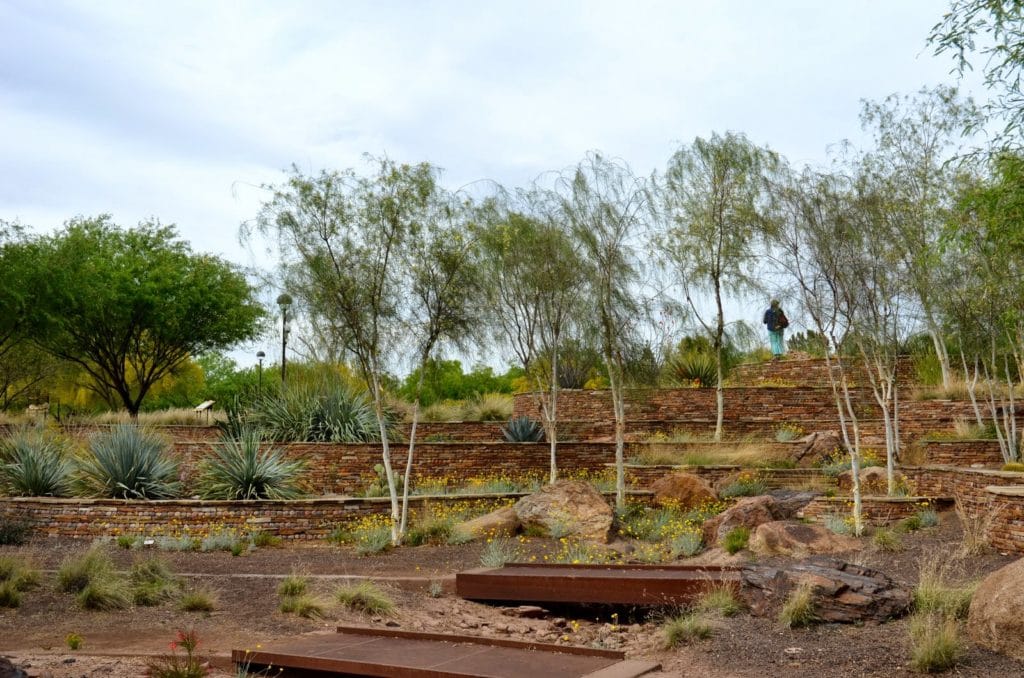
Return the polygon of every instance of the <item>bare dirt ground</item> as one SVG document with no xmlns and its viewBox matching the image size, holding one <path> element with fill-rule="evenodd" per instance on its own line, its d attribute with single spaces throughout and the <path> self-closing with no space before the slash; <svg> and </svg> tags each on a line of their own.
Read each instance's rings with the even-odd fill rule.
<svg viewBox="0 0 1024 678">
<path fill-rule="evenodd" d="M 478 566 L 482 545 L 403 547 L 380 556 L 358 557 L 347 547 L 315 545 L 262 549 L 237 558 L 227 553 L 156 553 L 189 585 L 200 583 L 217 589 L 219 603 L 213 613 L 186 613 L 169 604 L 111 612 L 89 612 L 77 608 L 71 595 L 57 592 L 51 575 L 64 557 L 88 547 L 85 542 L 41 540 L 22 547 L 0 547 L 0 555 L 27 555 L 45 572 L 43 585 L 27 593 L 20 608 L 0 610 L 0 652 L 35 676 L 124 678 L 144 675 L 146 659 L 166 652 L 178 629 L 196 629 L 202 654 L 222 661 L 234 649 L 248 649 L 297 634 L 331 632 L 337 625 L 394 626 L 405 629 L 473 634 L 620 649 L 630 656 L 660 661 L 664 670 L 655 676 L 745 677 L 910 676 L 907 620 L 900 620 L 881 625 L 822 625 L 800 630 L 783 629 L 773 618 L 756 618 L 746 614 L 717 622 L 712 638 L 673 650 L 663 649 L 658 616 L 640 612 L 614 620 L 587 610 L 556 610 L 543 619 L 523 619 L 503 614 L 503 608 L 463 601 L 449 591 L 437 595 L 437 582 L 450 587 L 453 573 Z M 952 551 L 961 534 L 955 516 L 946 513 L 940 526 L 907 535 L 900 553 L 875 552 L 870 545 L 849 558 L 911 584 L 916 583 L 920 558 Z M 384 587 L 397 605 L 393 617 L 374 617 L 348 611 L 331 602 L 333 590 L 348 577 L 370 577 Z M 282 578 L 295 571 L 309 575 L 315 594 L 327 603 L 325 618 L 310 620 L 280 613 L 276 588 Z M 1024 664 L 972 646 L 964 663 L 950 674 L 961 676 L 1024 675 Z M 957 563 L 957 577 L 973 580 L 1015 559 L 993 553 Z M 122 568 L 153 553 L 121 550 L 111 543 L 106 547 Z M 523 547 L 525 553 L 541 554 L 555 548 L 545 540 L 536 540 Z M 68 650 L 64 640 L 70 632 L 79 634 L 84 641 L 77 651 Z M 234 676 L 235 672 L 214 667 L 211 676 Z"/>
</svg>

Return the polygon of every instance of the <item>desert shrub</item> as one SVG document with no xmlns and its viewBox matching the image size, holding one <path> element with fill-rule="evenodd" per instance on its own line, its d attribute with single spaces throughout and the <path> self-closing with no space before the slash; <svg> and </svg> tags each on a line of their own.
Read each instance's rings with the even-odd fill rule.
<svg viewBox="0 0 1024 678">
<path fill-rule="evenodd" d="M 2 517 L 0 520 L 0 545 L 22 545 L 30 538 L 33 528 L 32 523 L 24 519 L 7 517 Z"/>
<path fill-rule="evenodd" d="M 11 581 L 0 582 L 0 608 L 14 609 L 20 607 L 22 600 L 22 591 L 17 588 Z"/>
<path fill-rule="evenodd" d="M 784 424 L 776 429 L 774 437 L 777 442 L 789 442 L 797 439 L 806 434 L 803 428 L 796 424 Z"/>
<path fill-rule="evenodd" d="M 441 544 L 448 543 L 451 537 L 455 522 L 450 518 L 430 514 L 418 520 L 407 530 L 405 541 L 411 546 L 419 546 L 425 544 Z"/>
<path fill-rule="evenodd" d="M 697 386 L 703 388 L 707 388 L 717 384 L 717 368 L 715 356 L 709 352 L 687 351 L 672 356 L 667 359 L 663 371 L 664 378 L 671 384 L 682 386 Z"/>
<path fill-rule="evenodd" d="M 291 596 L 293 597 L 302 595 L 306 593 L 308 588 L 308 578 L 300 574 L 293 573 L 285 577 L 279 585 L 277 589 L 278 596 Z"/>
<path fill-rule="evenodd" d="M 464 414 L 464 408 L 462 403 L 458 401 L 444 400 L 425 407 L 420 411 L 420 420 L 427 422 L 446 422 L 459 421 L 463 420 Z"/>
<path fill-rule="evenodd" d="M 180 585 L 165 562 L 158 558 L 151 558 L 134 563 L 129 574 L 129 580 L 131 584 L 133 602 L 137 605 L 144 606 L 155 606 L 171 600 L 179 593 Z"/>
<path fill-rule="evenodd" d="M 386 469 L 383 464 L 378 463 L 374 465 L 375 478 L 366 486 L 363 492 L 363 496 L 372 497 L 389 496 L 389 491 L 386 473 Z M 397 494 L 403 494 L 405 479 L 404 475 L 399 473 L 393 468 L 394 477 Z"/>
<path fill-rule="evenodd" d="M 922 528 L 922 520 L 919 514 L 915 513 L 915 514 L 908 516 L 897 523 L 895 528 L 898 532 L 905 533 L 913 532 Z"/>
<path fill-rule="evenodd" d="M 543 429 L 539 423 L 525 416 L 521 416 L 510 419 L 501 429 L 502 433 L 507 442 L 540 442 L 544 440 L 544 433 Z"/>
<path fill-rule="evenodd" d="M 366 531 L 360 534 L 356 542 L 355 547 L 357 555 L 365 556 L 384 552 L 392 547 L 391 531 L 389 526 L 381 526 L 375 529 Z"/>
<path fill-rule="evenodd" d="M 92 580 L 112 576 L 115 572 L 113 562 L 99 545 L 94 545 L 82 554 L 68 556 L 62 560 L 57 571 L 57 582 L 60 590 L 70 593 L 78 593 L 86 587 Z"/>
<path fill-rule="evenodd" d="M 921 528 L 928 528 L 937 526 L 939 523 L 939 518 L 938 513 L 933 509 L 928 508 L 917 511 L 917 515 Z"/>
<path fill-rule="evenodd" d="M 390 615 L 394 609 L 394 603 L 386 594 L 370 581 L 363 581 L 356 584 L 341 586 L 336 591 L 335 596 L 338 603 L 349 609 L 375 615 Z"/>
<path fill-rule="evenodd" d="M 116 543 L 118 547 L 125 550 L 129 550 L 136 546 L 139 541 L 139 538 L 131 535 L 119 535 L 116 540 Z"/>
<path fill-rule="evenodd" d="M 492 568 L 498 568 L 503 567 L 506 563 L 513 562 L 517 557 L 517 550 L 515 544 L 512 540 L 502 538 L 488 539 L 481 554 L 480 562 L 483 567 Z"/>
<path fill-rule="evenodd" d="M 802 581 L 791 591 L 783 605 L 779 615 L 779 621 L 788 628 L 795 628 L 807 626 L 817 621 L 814 604 L 814 585 L 807 581 Z"/>
<path fill-rule="evenodd" d="M 709 621 L 699 613 L 693 612 L 668 619 L 662 627 L 664 646 L 669 649 L 698 640 L 709 638 L 713 634 L 713 629 Z"/>
<path fill-rule="evenodd" d="M 913 592 L 914 610 L 921 613 L 939 613 L 954 619 L 962 619 L 966 618 L 972 597 L 977 587 L 977 583 L 960 586 L 954 586 L 949 583 L 950 575 L 948 561 L 934 554 L 921 560 L 919 574 L 919 582 Z"/>
<path fill-rule="evenodd" d="M 309 619 L 313 619 L 322 617 L 324 613 L 324 606 L 322 602 L 312 596 L 303 593 L 303 594 L 283 596 L 279 605 L 279 610 L 283 613 L 290 614 Z"/>
<path fill-rule="evenodd" d="M 750 535 L 750 529 L 745 526 L 737 526 L 728 532 L 724 537 L 722 541 L 723 548 L 730 554 L 734 554 L 747 547 Z"/>
<path fill-rule="evenodd" d="M 513 415 L 513 400 L 510 395 L 499 393 L 488 393 L 472 398 L 465 406 L 462 420 L 467 421 L 506 421 Z"/>
<path fill-rule="evenodd" d="M 40 580 L 40 573 L 25 560 L 15 556 L 0 556 L 0 582 L 11 585 L 18 591 L 25 591 L 38 585 Z"/>
<path fill-rule="evenodd" d="M 70 492 L 72 464 L 68 457 L 66 441 L 43 430 L 22 429 L 10 435 L 0 443 L 0 484 L 5 492 L 15 496 L 65 496 Z"/>
<path fill-rule="evenodd" d="M 916 613 L 910 619 L 911 665 L 920 672 L 931 673 L 943 672 L 957 665 L 966 652 L 966 646 L 960 637 L 959 627 L 956 620 L 939 613 Z"/>
<path fill-rule="evenodd" d="M 881 527 L 876 529 L 872 537 L 872 541 L 874 545 L 878 550 L 888 552 L 896 552 L 902 550 L 902 542 L 898 533 L 891 529 Z"/>
<path fill-rule="evenodd" d="M 609 561 L 610 554 L 596 545 L 582 539 L 575 538 L 562 540 L 559 550 L 552 556 L 551 560 L 556 563 L 567 564 L 597 564 Z"/>
<path fill-rule="evenodd" d="M 759 496 L 767 493 L 768 489 L 766 484 L 763 479 L 756 475 L 748 472 L 743 472 L 733 481 L 721 489 L 719 496 L 723 499 L 739 497 Z"/>
<path fill-rule="evenodd" d="M 216 591 L 204 585 L 200 584 L 184 592 L 179 600 L 179 608 L 184 611 L 189 612 L 211 612 L 216 609 L 218 602 L 218 595 Z"/>
<path fill-rule="evenodd" d="M 179 493 L 178 464 L 167 455 L 167 444 L 162 438 L 130 425 L 114 427 L 111 432 L 94 436 L 90 441 L 90 454 L 80 461 L 77 477 L 79 487 L 86 494 L 114 498 L 159 499 L 176 497 Z"/>
<path fill-rule="evenodd" d="M 683 532 L 672 538 L 669 545 L 671 553 L 673 557 L 691 557 L 697 555 L 703 549 L 703 539 L 701 531 L 696 529 Z"/>
<path fill-rule="evenodd" d="M 854 529 L 853 519 L 850 515 L 832 513 L 828 513 L 823 516 L 823 523 L 825 527 L 836 534 L 849 535 L 853 533 Z"/>
<path fill-rule="evenodd" d="M 115 574 L 110 574 L 104 576 L 92 578 L 87 585 L 78 592 L 76 600 L 82 608 L 87 610 L 106 611 L 128 608 L 132 601 L 132 590 L 127 582 Z"/>
<path fill-rule="evenodd" d="M 337 442 L 348 443 L 376 441 L 380 439 L 379 427 L 371 404 L 364 390 L 358 391 L 337 379 L 330 378 L 315 382 L 293 382 L 278 392 L 267 392 L 254 402 L 248 414 L 248 423 L 261 431 L 268 439 L 278 442 Z M 393 430 L 393 416 L 386 425 Z"/>
<path fill-rule="evenodd" d="M 694 609 L 700 612 L 717 614 L 723 617 L 731 617 L 735 615 L 743 608 L 732 588 L 721 586 L 712 589 L 701 595 L 694 604 Z"/>
<path fill-rule="evenodd" d="M 214 447 L 214 455 L 200 463 L 198 487 L 200 495 L 208 499 L 244 500 L 249 499 L 292 499 L 302 495 L 296 483 L 305 467 L 305 461 L 286 459 L 282 450 L 264 447 L 261 433 L 255 429 L 248 429 L 243 431 L 239 439 L 226 439 Z"/>
</svg>

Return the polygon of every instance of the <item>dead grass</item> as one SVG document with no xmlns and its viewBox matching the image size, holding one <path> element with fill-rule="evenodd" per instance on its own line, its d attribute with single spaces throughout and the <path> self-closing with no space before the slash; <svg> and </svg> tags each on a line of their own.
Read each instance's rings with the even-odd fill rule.
<svg viewBox="0 0 1024 678">
<path fill-rule="evenodd" d="M 207 416 L 195 413 L 192 408 L 174 408 L 158 411 L 139 413 L 137 423 L 144 426 L 199 425 L 204 425 L 208 423 Z M 116 411 L 76 417 L 76 422 L 100 425 L 114 425 L 135 423 L 126 411 Z M 210 413 L 209 423 L 226 419 L 226 414 L 221 410 Z"/>
<path fill-rule="evenodd" d="M 957 492 L 955 499 L 955 509 L 962 528 L 962 541 L 956 553 L 958 557 L 965 558 L 979 555 L 986 552 L 990 549 L 987 538 L 994 522 L 998 516 L 999 511 L 992 508 L 991 498 L 984 505 L 969 509 L 964 496 Z"/>
<path fill-rule="evenodd" d="M 789 594 L 779 614 L 779 620 L 782 625 L 791 628 L 807 627 L 817 621 L 814 605 L 814 585 L 808 581 L 801 581 Z"/>
<path fill-rule="evenodd" d="M 653 445 L 637 454 L 631 461 L 641 465 L 732 465 L 748 467 L 767 466 L 780 463 L 788 459 L 788 450 L 777 448 L 769 444 L 743 441 L 743 442 L 709 443 L 698 446 L 685 447 L 675 450 L 666 450 L 661 447 Z M 661 444 L 671 444 L 669 441 Z"/>
</svg>

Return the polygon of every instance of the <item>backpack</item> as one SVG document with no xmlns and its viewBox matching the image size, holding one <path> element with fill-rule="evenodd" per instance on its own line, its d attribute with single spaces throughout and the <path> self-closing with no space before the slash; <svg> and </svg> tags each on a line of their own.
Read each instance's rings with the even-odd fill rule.
<svg viewBox="0 0 1024 678">
<path fill-rule="evenodd" d="M 788 327 L 789 323 L 788 319 L 784 313 L 780 308 L 775 318 L 776 329 L 784 329 Z"/>
</svg>

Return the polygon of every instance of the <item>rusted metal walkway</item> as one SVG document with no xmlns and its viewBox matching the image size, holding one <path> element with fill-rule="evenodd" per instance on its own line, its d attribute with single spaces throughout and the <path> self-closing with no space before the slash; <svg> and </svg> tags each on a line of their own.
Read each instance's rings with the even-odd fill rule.
<svg viewBox="0 0 1024 678">
<path fill-rule="evenodd" d="M 466 599 L 484 601 L 512 601 L 542 603 L 561 603 L 629 605 L 675 605 L 689 603 L 708 590 L 724 587 L 739 590 L 741 573 L 738 568 L 719 566 L 508 564 L 500 568 L 484 568 L 458 573 L 456 577 L 456 593 Z"/>
<path fill-rule="evenodd" d="M 284 678 L 319 678 L 329 676 L 367 676 L 393 678 L 634 678 L 660 668 L 660 664 L 639 660 L 626 660 L 623 652 L 525 642 L 502 639 L 339 626 L 338 633 L 301 637 L 284 641 L 256 650 L 233 650 L 232 661 L 252 674 L 280 676 Z"/>
</svg>

